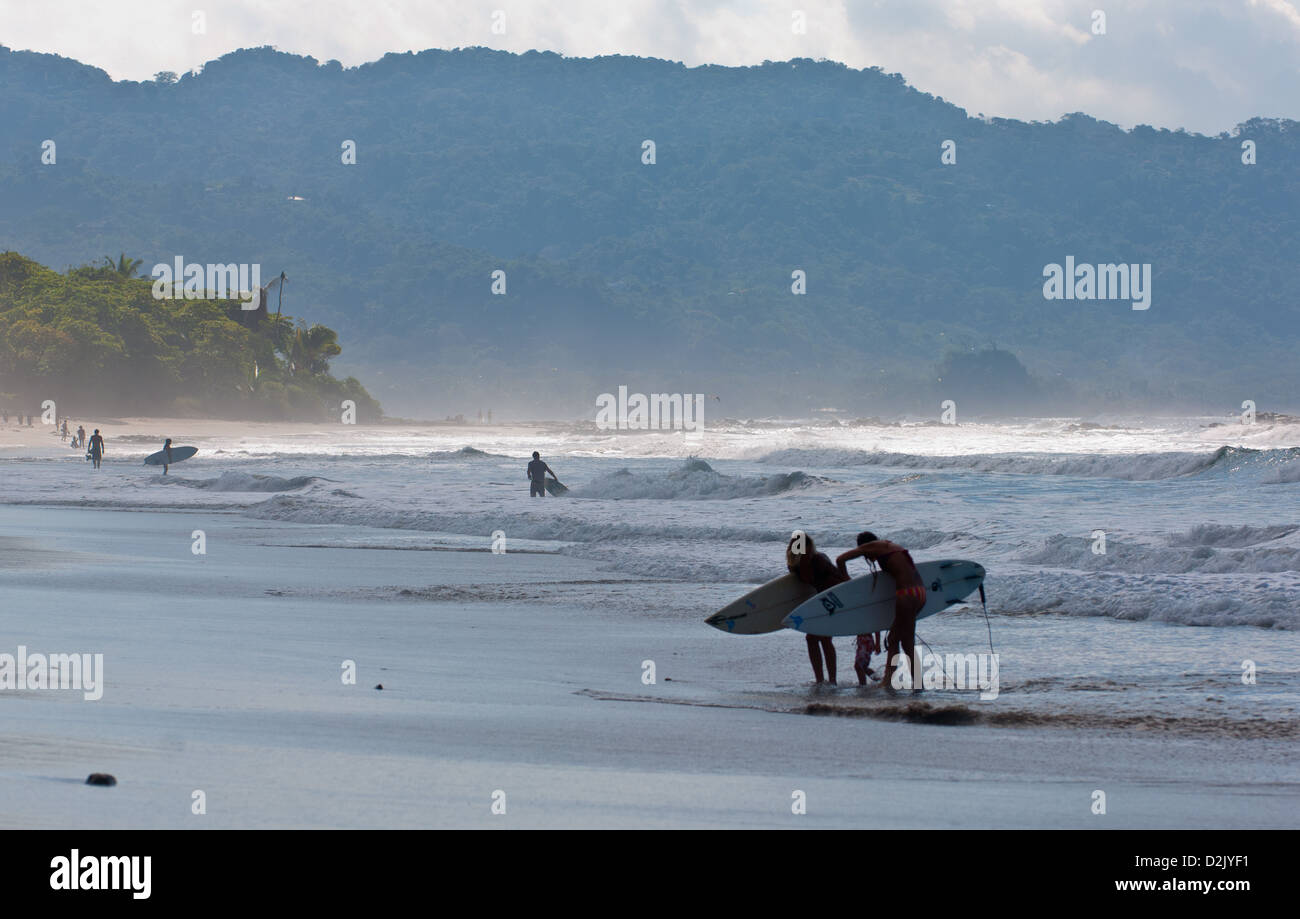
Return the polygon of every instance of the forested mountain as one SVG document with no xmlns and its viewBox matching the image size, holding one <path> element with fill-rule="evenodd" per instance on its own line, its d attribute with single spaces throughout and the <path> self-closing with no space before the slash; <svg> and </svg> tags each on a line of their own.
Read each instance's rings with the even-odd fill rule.
<svg viewBox="0 0 1300 919">
<path fill-rule="evenodd" d="M 940 397 L 991 410 L 1177 408 L 1298 407 L 1300 320 L 1294 262 L 1300 235 L 1300 123 L 1253 120 L 1218 138 L 1140 127 L 1130 131 L 1078 114 L 1047 124 L 982 118 L 908 86 L 900 75 L 805 60 L 734 69 L 623 57 L 577 59 L 476 49 L 398 54 L 352 69 L 263 48 L 232 53 L 174 81 L 114 82 L 102 71 L 54 56 L 0 50 L 0 244 L 60 269 L 120 250 L 152 264 L 173 260 L 261 263 L 264 277 L 286 272 L 285 309 L 334 327 L 349 345 L 341 366 L 363 378 L 390 411 L 423 416 L 486 407 L 524 417 L 590 416 L 600 391 L 709 392 L 727 414 L 797 412 L 830 405 L 863 415 L 937 410 Z M 1045 300 L 1043 267 L 1072 257 L 1079 263 L 1150 263 L 1151 309 L 1134 311 L 1126 300 Z M 948 393 L 941 375 L 956 353 L 1013 354 L 1029 372 L 1020 382 Z M 490 293 L 493 270 L 506 271 L 506 296 Z M 790 292 L 794 270 L 807 272 L 807 294 Z M 44 140 L 56 141 L 56 164 L 41 164 Z M 1254 141 L 1257 164 L 1243 165 L 1242 141 Z M 342 163 L 344 141 L 356 142 L 356 165 Z M 955 164 L 940 163 L 945 140 L 955 142 Z M 656 163 L 643 164 L 643 141 L 654 141 Z"/>
</svg>

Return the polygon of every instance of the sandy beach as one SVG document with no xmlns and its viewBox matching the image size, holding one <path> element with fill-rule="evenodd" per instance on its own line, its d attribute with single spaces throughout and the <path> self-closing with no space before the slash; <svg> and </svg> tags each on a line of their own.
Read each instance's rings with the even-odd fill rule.
<svg viewBox="0 0 1300 919">
<path fill-rule="evenodd" d="M 177 442 L 205 444 L 214 442 L 237 443 L 242 440 L 304 439 L 336 436 L 343 426 L 335 423 L 309 422 L 268 422 L 179 418 L 132 417 L 79 419 L 74 417 L 68 420 L 71 435 L 82 425 L 89 436 L 94 429 L 100 429 L 111 452 L 116 442 L 120 451 L 124 446 L 132 455 L 152 453 L 168 436 Z M 33 415 L 31 426 L 20 424 L 11 412 L 8 424 L 0 424 L 0 456 L 56 456 L 73 452 L 54 426 L 42 424 L 39 415 Z M 404 433 L 434 430 L 465 437 L 484 430 L 484 426 L 433 421 L 369 425 L 349 425 L 346 430 L 354 438 L 379 437 L 401 438 Z M 544 428 L 544 424 L 498 425 L 490 429 L 525 436 Z"/>
<path fill-rule="evenodd" d="M 103 653 L 106 689 L 98 702 L 64 690 L 0 692 L 6 729 L 0 743 L 0 825 L 11 827 L 683 827 L 1294 827 L 1300 776 L 1294 732 L 1278 722 L 1271 729 L 1215 732 L 1196 720 L 1107 728 L 1103 720 L 998 726 L 982 718 L 953 726 L 887 719 L 873 708 L 914 704 L 846 686 L 830 694 L 809 689 L 800 637 L 787 635 L 742 641 L 672 615 L 634 616 L 642 580 L 547 552 L 452 551 L 429 543 L 404 549 L 360 549 L 368 534 L 201 511 L 156 512 L 0 506 L 0 651 Z M 1015 676 L 990 712 L 1023 710 L 1027 690 Z M 952 704 L 980 704 L 922 693 L 914 718 Z M 1009 622 L 996 625 L 1004 653 L 1016 654 L 1017 629 Z M 945 626 L 974 634 L 985 627 L 978 615 L 961 615 Z M 89 772 L 112 772 L 119 785 L 108 789 L 82 785 Z M 1194 628 L 1125 623 L 1196 641 Z M 662 592 L 688 602 L 692 585 L 664 584 Z M 1108 795 L 1107 815 L 1089 811 L 1096 788 Z M 191 553 L 193 531 L 205 531 L 206 555 Z M 806 793 L 807 814 L 792 814 L 792 794 Z M 341 667 L 356 662 L 357 684 L 343 684 Z M 204 792 L 207 814 L 191 813 L 195 790 Z M 655 661 L 656 683 L 642 682 L 644 661 Z M 811 716 L 817 705 L 857 717 Z M 506 814 L 492 813 L 495 793 L 505 792 Z M 1273 653 L 1295 653 L 1290 633 Z M 1237 630 L 1249 644 L 1259 630 Z"/>
</svg>

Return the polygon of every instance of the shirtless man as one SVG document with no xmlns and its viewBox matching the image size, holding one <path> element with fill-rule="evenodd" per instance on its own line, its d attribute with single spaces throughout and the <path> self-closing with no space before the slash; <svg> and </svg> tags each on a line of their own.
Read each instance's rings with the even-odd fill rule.
<svg viewBox="0 0 1300 919">
<path fill-rule="evenodd" d="M 99 429 L 95 429 L 89 443 L 89 449 L 95 470 L 101 468 L 102 457 L 105 451 L 105 446 L 103 437 L 99 434 Z"/>
<path fill-rule="evenodd" d="M 873 532 L 865 531 L 857 535 L 857 548 L 839 555 L 835 563 L 841 575 L 848 577 L 846 563 L 851 559 L 861 557 L 879 565 L 881 569 L 893 577 L 896 585 L 894 619 L 889 631 L 886 652 L 886 666 L 881 685 L 887 688 L 892 686 L 893 671 L 897 664 L 896 658 L 900 643 L 910 665 L 914 658 L 916 616 L 925 605 L 926 595 L 924 584 L 908 551 L 896 543 L 880 539 Z M 917 674 L 912 674 L 915 688 Z"/>
<path fill-rule="evenodd" d="M 530 497 L 546 497 L 546 477 L 548 473 L 559 484 L 558 478 L 546 463 L 541 460 L 539 452 L 533 451 L 532 460 L 527 467 L 527 475 L 530 481 Z"/>
</svg>

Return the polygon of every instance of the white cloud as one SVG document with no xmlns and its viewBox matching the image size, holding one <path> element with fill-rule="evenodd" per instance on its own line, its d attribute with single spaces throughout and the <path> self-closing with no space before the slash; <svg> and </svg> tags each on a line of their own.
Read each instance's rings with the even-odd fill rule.
<svg viewBox="0 0 1300 919">
<path fill-rule="evenodd" d="M 623 0 L 448 0 L 195 0 L 207 14 L 208 34 L 191 34 L 191 7 L 168 0 L 47 0 L 39 5 L 18 0 L 0 0 L 7 46 L 58 53 L 103 68 L 117 79 L 147 79 L 160 70 L 186 71 L 237 48 L 264 45 L 355 66 L 390 52 L 481 45 L 519 52 L 539 47 L 572 56 L 627 54 L 733 66 L 799 57 L 828 58 L 856 67 L 880 66 L 903 74 L 912 85 L 978 113 L 1041 120 L 1078 110 L 1125 125 L 1141 123 L 1215 133 L 1253 116 L 1300 118 L 1300 9 L 1286 0 L 988 0 Z M 790 29 L 792 9 L 807 11 L 808 33 L 796 36 Z M 1092 10 L 1107 12 L 1107 35 L 1091 34 Z M 506 10 L 506 35 L 491 33 L 493 10 Z"/>
<path fill-rule="evenodd" d="M 1279 15 L 1293 27 L 1300 31 L 1300 11 L 1291 3 L 1286 0 L 1250 0 L 1251 7 L 1264 7 Z"/>
</svg>

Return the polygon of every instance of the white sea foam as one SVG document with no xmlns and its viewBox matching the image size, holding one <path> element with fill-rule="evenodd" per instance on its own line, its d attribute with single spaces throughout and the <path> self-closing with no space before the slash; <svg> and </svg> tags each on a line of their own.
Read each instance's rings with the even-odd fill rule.
<svg viewBox="0 0 1300 919">
<path fill-rule="evenodd" d="M 219 477 L 210 479 L 196 479 L 177 476 L 160 477 L 152 480 L 155 484 L 161 484 L 200 489 L 215 492 L 235 492 L 258 493 L 299 491 L 323 480 L 315 476 L 302 476 L 284 477 L 264 474 L 237 472 L 224 472 Z"/>
<path fill-rule="evenodd" d="M 935 456 L 835 448 L 778 450 L 761 457 L 760 462 L 818 468 L 870 466 L 1015 474 L 1113 478 L 1131 481 L 1151 481 L 1193 475 L 1217 468 L 1233 470 L 1245 467 L 1271 467 L 1284 463 L 1277 473 L 1297 467 L 1296 475 L 1300 478 L 1300 449 L 1262 451 L 1224 446 L 1212 452 L 1188 452 L 1178 451 L 1130 454 L 971 454 Z M 1292 481 L 1288 477 L 1276 481 Z"/>
<path fill-rule="evenodd" d="M 426 539 L 487 550 L 493 532 L 505 532 L 510 546 L 548 548 L 621 574 L 700 586 L 761 582 L 782 573 L 784 543 L 793 529 L 805 530 L 831 557 L 853 546 L 855 533 L 867 528 L 909 547 L 917 558 L 971 558 L 988 568 L 990 609 L 1022 616 L 1054 612 L 1203 625 L 1300 629 L 1300 505 L 1293 482 L 1300 479 L 1300 449 L 1278 425 L 1209 428 L 1197 420 L 1149 422 L 1047 420 L 1001 425 L 857 425 L 731 422 L 713 426 L 692 444 L 675 435 L 614 436 L 579 424 L 476 431 L 460 428 L 353 431 L 338 427 L 301 432 L 261 429 L 205 439 L 202 454 L 163 478 L 132 455 L 111 452 L 102 471 L 59 449 L 0 457 L 0 503 L 172 509 L 199 515 L 217 511 L 330 529 L 331 539 L 398 548 Z M 566 498 L 529 499 L 523 458 L 537 448 L 572 491 Z M 1097 529 L 1107 533 L 1105 556 L 1093 553 Z"/>
<path fill-rule="evenodd" d="M 1106 574 L 1088 578 L 1057 572 L 1017 571 L 1014 576 L 990 576 L 987 589 L 991 611 L 1013 615 L 1040 615 L 1046 613 L 1088 617 L 1097 616 L 1136 621 L 1157 621 L 1183 625 L 1220 627 L 1243 626 L 1289 630 L 1300 629 L 1300 608 L 1295 601 L 1300 589 L 1300 580 L 1253 576 L 1236 573 L 1212 576 L 1202 574 L 1146 576 L 1137 579 Z M 1090 653 L 1089 649 L 1079 648 L 1079 655 Z"/>
<path fill-rule="evenodd" d="M 573 489 L 574 496 L 587 498 L 626 499 L 690 500 L 707 499 L 715 500 L 779 495 L 796 489 L 808 489 L 828 482 L 828 480 L 798 471 L 764 476 L 740 476 L 720 474 L 702 459 L 689 459 L 679 468 L 666 472 L 634 472 L 625 468 L 604 474 L 586 485 Z"/>
<path fill-rule="evenodd" d="M 1274 546 L 1247 545 L 1241 548 L 1218 548 L 1208 544 L 1154 546 L 1114 537 L 1108 539 L 1104 555 L 1093 551 L 1094 541 L 1090 538 L 1057 534 L 1048 538 L 1041 549 L 1019 559 L 1024 564 L 1054 568 L 1070 568 L 1082 571 L 1118 571 L 1146 575 L 1199 572 L 1217 574 L 1283 572 L 1300 573 L 1300 547 L 1280 545 Z"/>
<path fill-rule="evenodd" d="M 1238 526 L 1218 524 L 1204 524 L 1193 527 L 1184 533 L 1171 535 L 1168 540 L 1168 546 L 1196 546 L 1237 547 L 1252 546 L 1281 539 L 1300 530 L 1300 525 L 1280 525 L 1259 527 L 1253 526 Z M 1296 513 L 1300 516 L 1300 506 Z"/>
</svg>

